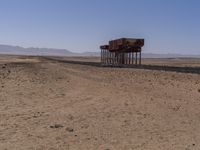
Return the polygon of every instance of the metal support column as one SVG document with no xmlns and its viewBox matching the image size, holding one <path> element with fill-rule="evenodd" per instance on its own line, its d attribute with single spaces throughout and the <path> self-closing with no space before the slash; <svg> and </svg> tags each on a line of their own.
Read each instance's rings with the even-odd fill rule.
<svg viewBox="0 0 200 150">
<path fill-rule="evenodd" d="M 138 58 L 137 53 L 136 51 L 136 57 L 135 64 L 136 66 L 138 62 Z"/>
<path fill-rule="evenodd" d="M 132 66 L 134 63 L 134 52 L 131 52 L 132 58 Z"/>
<path fill-rule="evenodd" d="M 101 50 L 101 65 L 102 63 L 102 48 Z"/>
</svg>

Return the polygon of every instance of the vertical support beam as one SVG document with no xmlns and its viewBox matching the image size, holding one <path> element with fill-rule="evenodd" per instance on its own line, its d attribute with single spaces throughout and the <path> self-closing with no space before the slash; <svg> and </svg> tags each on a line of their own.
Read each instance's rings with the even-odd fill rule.
<svg viewBox="0 0 200 150">
<path fill-rule="evenodd" d="M 110 51 L 108 51 L 108 63 L 110 66 Z"/>
<path fill-rule="evenodd" d="M 112 53 L 110 51 L 110 62 L 112 65 Z"/>
<path fill-rule="evenodd" d="M 114 53 L 112 51 L 112 63 L 114 66 Z"/>
<path fill-rule="evenodd" d="M 124 64 L 124 55 L 125 54 L 121 53 L 121 64 Z"/>
<path fill-rule="evenodd" d="M 119 54 L 119 65 L 121 65 L 122 61 L 122 56 L 120 52 Z"/>
<path fill-rule="evenodd" d="M 109 64 L 109 51 L 107 49 L 107 64 Z"/>
<path fill-rule="evenodd" d="M 127 64 L 127 57 L 126 53 L 124 53 L 124 57 L 125 61 L 124 64 Z"/>
<path fill-rule="evenodd" d="M 106 64 L 106 50 L 104 50 L 104 64 Z"/>
<path fill-rule="evenodd" d="M 108 62 L 108 53 L 106 49 L 106 65 Z"/>
<path fill-rule="evenodd" d="M 137 53 L 136 51 L 136 57 L 135 64 L 136 66 L 138 62 L 138 58 Z"/>
<path fill-rule="evenodd" d="M 103 62 L 103 54 L 104 50 L 102 48 L 102 64 Z"/>
<path fill-rule="evenodd" d="M 121 65 L 122 61 L 122 55 L 123 54 L 119 53 L 119 65 Z"/>
<path fill-rule="evenodd" d="M 114 53 L 114 58 L 115 56 L 114 60 L 114 64 L 117 64 L 117 55 L 115 51 Z"/>
<path fill-rule="evenodd" d="M 103 54 L 102 58 L 103 60 L 102 59 L 104 65 L 104 52 L 105 50 L 103 48 L 102 56 Z"/>
<path fill-rule="evenodd" d="M 128 66 L 128 53 L 126 53 L 126 63 Z"/>
<path fill-rule="evenodd" d="M 108 65 L 110 65 L 110 52 L 108 50 Z"/>
<path fill-rule="evenodd" d="M 124 58 L 124 63 L 122 64 L 126 64 L 126 53 L 122 54 L 125 56 L 123 56 Z"/>
<path fill-rule="evenodd" d="M 108 51 L 107 55 L 108 59 L 107 58 L 108 62 L 108 66 L 110 63 L 110 58 L 109 60 L 110 56 L 110 52 L 108 50 L 107 53 Z"/>
<path fill-rule="evenodd" d="M 113 59 L 112 55 L 114 54 L 110 53 L 110 62 L 113 66 Z"/>
<path fill-rule="evenodd" d="M 110 58 L 109 60 L 110 56 L 110 52 L 108 51 L 107 50 L 108 54 L 107 52 L 108 56 L 107 54 L 108 58 L 108 66 L 110 63 Z"/>
<path fill-rule="evenodd" d="M 113 51 L 113 64 L 115 64 L 115 53 Z"/>
<path fill-rule="evenodd" d="M 139 53 L 140 56 L 139 61 L 139 65 L 141 65 L 141 50 Z"/>
<path fill-rule="evenodd" d="M 112 53 L 110 51 L 110 63 L 112 66 Z"/>
<path fill-rule="evenodd" d="M 104 50 L 102 48 L 102 65 L 104 60 L 104 59 L 103 55 L 104 57 L 104 52 L 103 54 Z"/>
<path fill-rule="evenodd" d="M 128 53 L 126 53 L 126 64 L 128 64 Z"/>
<path fill-rule="evenodd" d="M 104 65 L 105 63 L 105 54 L 106 50 L 104 50 Z"/>
<path fill-rule="evenodd" d="M 118 53 L 118 63 L 120 66 L 121 62 L 121 53 Z"/>
<path fill-rule="evenodd" d="M 115 65 L 117 61 L 116 58 L 117 60 L 117 55 L 115 51 L 114 53 L 114 63 Z"/>
<path fill-rule="evenodd" d="M 111 65 L 112 65 L 112 55 L 111 51 L 109 55 L 110 59 L 109 61 Z"/>
<path fill-rule="evenodd" d="M 102 63 L 102 48 L 101 50 L 101 65 Z"/>
<path fill-rule="evenodd" d="M 104 49 L 104 65 L 105 63 L 105 53 L 106 51 Z"/>
<path fill-rule="evenodd" d="M 106 49 L 104 52 L 104 64 L 106 64 Z"/>
<path fill-rule="evenodd" d="M 114 53 L 112 51 L 112 63 L 114 66 Z"/>
<path fill-rule="evenodd" d="M 118 53 L 118 65 L 120 65 L 121 61 L 121 53 Z"/>
<path fill-rule="evenodd" d="M 126 64 L 128 64 L 128 53 L 126 53 Z"/>
<path fill-rule="evenodd" d="M 129 64 L 129 53 L 127 53 L 127 64 Z"/>
<path fill-rule="evenodd" d="M 121 62 L 121 53 L 118 53 L 118 63 L 120 66 Z"/>
<path fill-rule="evenodd" d="M 134 63 L 134 52 L 131 52 L 132 58 L 132 66 Z"/>
<path fill-rule="evenodd" d="M 118 65 L 118 54 L 119 53 L 115 52 L 115 64 Z"/>
<path fill-rule="evenodd" d="M 121 62 L 121 53 L 118 53 L 118 63 L 120 66 Z"/>
<path fill-rule="evenodd" d="M 125 53 L 126 64 L 128 64 L 128 53 Z"/>
<path fill-rule="evenodd" d="M 119 53 L 117 53 L 117 65 L 119 65 Z"/>
</svg>

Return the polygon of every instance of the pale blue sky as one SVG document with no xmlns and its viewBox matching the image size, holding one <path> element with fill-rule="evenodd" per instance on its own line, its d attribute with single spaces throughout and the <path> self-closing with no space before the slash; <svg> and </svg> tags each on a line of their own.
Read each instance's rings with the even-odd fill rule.
<svg viewBox="0 0 200 150">
<path fill-rule="evenodd" d="M 111 39 L 123 37 L 132 37 L 145 38 L 145 43 L 144 52 L 163 53 L 200 54 L 200 0 L 0 0 L 0 44 L 17 45 L 27 47 L 37 47 L 64 48 L 75 52 L 88 51 L 99 51 L 99 45 L 105 44 Z"/>
</svg>

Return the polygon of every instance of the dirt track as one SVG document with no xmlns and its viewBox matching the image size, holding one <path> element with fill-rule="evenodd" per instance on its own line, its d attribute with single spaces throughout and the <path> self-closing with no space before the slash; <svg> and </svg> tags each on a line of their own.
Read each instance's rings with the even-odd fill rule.
<svg viewBox="0 0 200 150">
<path fill-rule="evenodd" d="M 145 149 L 150 150 L 196 150 L 200 149 L 200 74 L 191 74 L 171 72 L 126 68 L 105 68 L 76 64 L 71 64 L 41 57 L 1 56 L 0 59 L 0 149 L 5 150 L 58 150 L 127 150 L 141 150 Z"/>
</svg>

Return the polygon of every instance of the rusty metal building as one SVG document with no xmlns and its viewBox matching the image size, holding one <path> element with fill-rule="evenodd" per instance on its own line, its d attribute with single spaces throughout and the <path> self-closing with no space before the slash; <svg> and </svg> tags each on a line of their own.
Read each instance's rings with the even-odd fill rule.
<svg viewBox="0 0 200 150">
<path fill-rule="evenodd" d="M 122 38 L 121 39 L 117 39 L 115 40 L 109 41 L 109 45 L 104 45 L 100 46 L 101 52 L 101 64 L 104 66 L 115 66 L 134 65 L 141 65 L 141 54 L 142 48 L 144 45 L 144 39 L 123 38 Z"/>
</svg>

